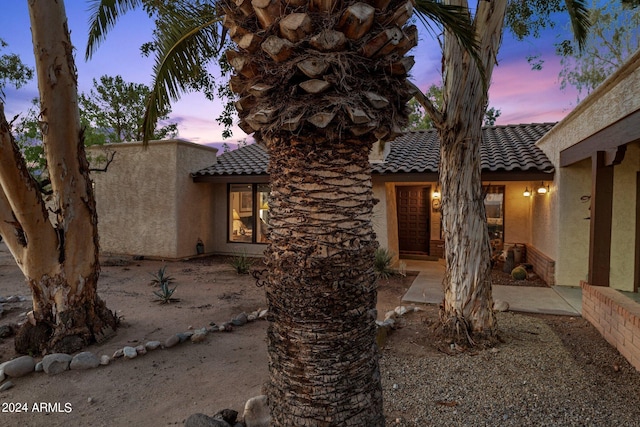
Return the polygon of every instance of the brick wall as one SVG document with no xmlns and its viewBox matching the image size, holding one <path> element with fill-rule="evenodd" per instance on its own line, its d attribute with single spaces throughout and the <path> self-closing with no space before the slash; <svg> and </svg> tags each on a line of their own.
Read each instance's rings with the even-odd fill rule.
<svg viewBox="0 0 640 427">
<path fill-rule="evenodd" d="M 432 256 L 440 258 L 444 258 L 444 240 L 430 240 L 430 253 L 429 251 L 430 256 Z"/>
<path fill-rule="evenodd" d="M 539 276 L 549 285 L 555 285 L 555 261 L 544 254 L 531 245 L 526 245 L 526 262 L 532 265 L 535 273 Z"/>
<path fill-rule="evenodd" d="M 640 371 L 640 304 L 633 301 L 614 289 L 607 287 L 589 285 L 585 282 L 581 282 L 582 292 L 582 316 L 590 322 L 610 344 L 616 348 L 636 369 Z"/>
</svg>

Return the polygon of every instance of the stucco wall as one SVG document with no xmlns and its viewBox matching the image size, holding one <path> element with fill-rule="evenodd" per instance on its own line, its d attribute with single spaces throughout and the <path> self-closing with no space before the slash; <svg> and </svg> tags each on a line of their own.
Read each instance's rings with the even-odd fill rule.
<svg viewBox="0 0 640 427">
<path fill-rule="evenodd" d="M 628 145 L 624 161 L 614 168 L 614 181 L 612 215 L 611 255 L 610 264 L 610 285 L 618 290 L 633 291 L 634 287 L 636 219 L 636 205 L 635 201 L 637 174 L 639 170 L 640 150 L 637 143 Z"/>
<path fill-rule="evenodd" d="M 555 179 L 553 186 L 558 191 L 550 197 L 548 206 L 533 204 L 532 209 L 532 244 L 543 253 L 556 260 L 556 283 L 560 285 L 579 286 L 581 280 L 585 280 L 588 272 L 589 234 L 589 221 L 583 218 L 589 217 L 589 202 L 582 201 L 581 196 L 591 196 L 591 160 L 587 159 L 568 167 L 560 168 L 560 151 L 572 146 L 634 112 L 640 108 L 640 51 L 638 51 L 617 72 L 612 75 L 537 143 L 556 167 Z M 628 182 L 628 177 L 623 179 L 624 171 L 615 170 L 614 174 L 617 185 L 618 213 L 622 213 L 627 208 L 622 208 L 623 193 L 632 189 L 623 189 L 623 182 Z M 616 259 L 617 267 L 623 267 L 622 259 Z M 633 272 L 626 271 L 621 274 L 633 276 Z M 550 215 L 543 220 L 543 215 Z M 630 157 L 628 152 L 625 161 Z"/>
<path fill-rule="evenodd" d="M 431 186 L 432 191 L 437 186 L 435 182 L 374 182 L 374 196 L 382 201 L 374 209 L 374 229 L 381 247 L 389 249 L 395 254 L 399 253 L 396 195 L 395 187 L 404 185 L 417 186 Z M 530 241 L 531 219 L 531 208 L 529 199 L 525 198 L 523 194 L 525 187 L 531 188 L 531 183 L 507 181 L 492 181 L 491 185 L 505 186 L 504 207 L 505 243 L 523 243 L 527 245 Z M 434 213 L 431 209 L 430 214 L 431 221 L 430 226 L 431 241 L 440 241 L 440 213 Z"/>
<path fill-rule="evenodd" d="M 108 145 L 103 148 L 116 152 L 114 159 L 106 172 L 92 172 L 95 188 L 101 251 L 108 253 L 123 254 L 172 259 L 196 255 L 196 239 L 202 238 L 206 248 L 211 237 L 201 233 L 212 220 L 207 185 L 196 186 L 188 174 L 216 162 L 216 149 L 179 140 L 152 141 L 146 151 L 140 143 L 125 143 Z M 93 158 L 102 153 L 103 147 L 91 147 L 87 150 Z"/>
</svg>

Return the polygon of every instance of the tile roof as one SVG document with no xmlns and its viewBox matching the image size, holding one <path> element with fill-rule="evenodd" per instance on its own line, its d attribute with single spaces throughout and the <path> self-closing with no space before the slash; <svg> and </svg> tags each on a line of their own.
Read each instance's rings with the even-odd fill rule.
<svg viewBox="0 0 640 427">
<path fill-rule="evenodd" d="M 481 149 L 481 160 L 482 170 L 486 172 L 517 171 L 554 172 L 554 166 L 542 151 L 534 144 L 553 127 L 556 123 L 525 124 L 484 127 Z M 408 132 L 390 143 L 390 151 L 384 162 L 372 164 L 373 174 L 437 172 L 439 160 L 439 141 L 435 130 Z M 206 176 L 254 175 L 263 175 L 267 173 L 268 155 L 265 148 L 260 144 L 253 144 L 220 155 L 216 164 L 192 174 L 193 177 Z"/>
</svg>

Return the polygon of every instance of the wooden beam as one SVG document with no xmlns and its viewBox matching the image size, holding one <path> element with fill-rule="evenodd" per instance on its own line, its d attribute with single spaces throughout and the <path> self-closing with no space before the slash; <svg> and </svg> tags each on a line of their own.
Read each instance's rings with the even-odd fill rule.
<svg viewBox="0 0 640 427">
<path fill-rule="evenodd" d="M 565 167 L 590 157 L 597 151 L 606 151 L 635 141 L 640 140 L 640 109 L 579 142 L 565 149 L 560 152 L 560 167 Z"/>
<path fill-rule="evenodd" d="M 592 157 L 592 182 L 589 257 L 589 265 L 588 280 L 589 284 L 599 286 L 609 286 L 611 242 L 613 185 L 613 166 L 605 166 L 606 155 L 605 151 L 598 151 Z"/>
</svg>

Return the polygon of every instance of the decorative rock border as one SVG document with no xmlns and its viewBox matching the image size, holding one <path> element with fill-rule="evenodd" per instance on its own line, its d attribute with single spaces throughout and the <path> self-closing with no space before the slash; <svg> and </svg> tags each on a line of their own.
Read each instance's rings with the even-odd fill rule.
<svg viewBox="0 0 640 427">
<path fill-rule="evenodd" d="M 87 351 L 72 355 L 61 353 L 56 353 L 45 355 L 40 362 L 30 356 L 22 356 L 0 363 L 0 392 L 11 389 L 15 384 L 6 377 L 18 378 L 34 372 L 44 372 L 48 375 L 56 375 L 68 370 L 86 370 L 108 365 L 115 359 L 132 359 L 158 349 L 173 347 L 188 340 L 195 344 L 205 341 L 208 334 L 215 332 L 231 332 L 234 327 L 242 326 L 253 321 L 266 318 L 268 311 L 264 309 L 259 309 L 249 314 L 242 312 L 230 320 L 219 325 L 212 322 L 206 327 L 175 334 L 167 338 L 163 343 L 159 341 L 151 341 L 135 347 L 127 346 L 115 351 L 112 356 L 104 355 L 99 356 Z"/>
</svg>

